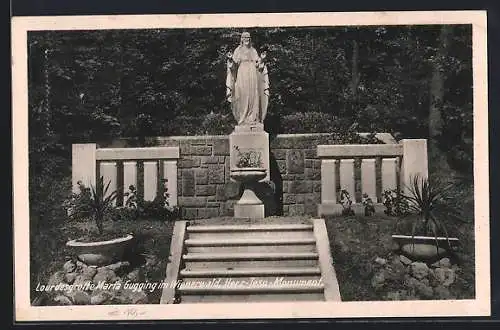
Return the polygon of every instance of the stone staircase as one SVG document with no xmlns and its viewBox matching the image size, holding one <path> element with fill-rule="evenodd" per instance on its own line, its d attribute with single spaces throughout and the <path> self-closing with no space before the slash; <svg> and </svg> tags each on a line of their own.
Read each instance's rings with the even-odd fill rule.
<svg viewBox="0 0 500 330">
<path fill-rule="evenodd" d="M 333 267 L 324 219 L 312 219 L 308 221 L 300 221 L 285 223 L 271 223 L 267 222 L 247 224 L 242 224 L 235 220 L 233 224 L 201 224 L 194 222 L 180 221 L 176 223 L 172 239 L 170 259 L 167 268 L 161 303 L 249 302 L 272 301 L 340 301 L 340 295 L 337 281 Z"/>
</svg>

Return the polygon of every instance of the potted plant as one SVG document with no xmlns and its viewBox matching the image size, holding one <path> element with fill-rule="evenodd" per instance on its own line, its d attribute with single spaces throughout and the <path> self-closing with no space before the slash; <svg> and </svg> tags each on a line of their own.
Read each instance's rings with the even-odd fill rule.
<svg viewBox="0 0 500 330">
<path fill-rule="evenodd" d="M 244 184 L 244 191 L 240 199 L 236 204 L 250 204 L 254 205 L 258 204 L 262 204 L 262 202 L 256 195 L 254 191 L 256 188 L 256 183 L 266 177 L 266 170 L 263 166 L 261 152 L 251 149 L 245 151 L 241 151 L 238 146 L 234 146 L 237 158 L 236 168 L 232 168 L 230 174 L 233 179 Z"/>
<path fill-rule="evenodd" d="M 110 184 L 110 181 L 104 186 L 104 178 L 100 177 L 97 182 L 96 186 L 86 187 L 82 182 L 78 182 L 79 192 L 71 195 L 70 199 L 66 204 L 69 216 L 73 219 L 80 219 L 89 220 L 95 224 L 97 232 L 91 229 L 82 237 L 68 241 L 66 245 L 74 250 L 79 259 L 89 265 L 100 265 L 107 264 L 122 258 L 125 250 L 128 245 L 133 238 L 131 234 L 122 235 L 114 233 L 106 233 L 104 230 L 104 220 L 112 215 L 114 208 L 114 203 L 117 197 L 117 191 L 108 192 Z"/>
<path fill-rule="evenodd" d="M 411 177 L 411 183 L 408 188 L 409 194 L 401 194 L 401 198 L 405 201 L 405 205 L 408 209 L 408 214 L 401 217 L 396 229 L 400 234 L 392 235 L 393 240 L 399 247 L 403 253 L 414 259 L 428 259 L 437 258 L 452 253 L 457 249 L 458 237 L 450 237 L 450 228 L 447 227 L 447 222 L 451 219 L 460 219 L 459 214 L 457 210 L 449 206 L 448 201 L 448 194 L 453 185 L 446 185 L 437 179 L 431 180 L 418 176 Z"/>
</svg>

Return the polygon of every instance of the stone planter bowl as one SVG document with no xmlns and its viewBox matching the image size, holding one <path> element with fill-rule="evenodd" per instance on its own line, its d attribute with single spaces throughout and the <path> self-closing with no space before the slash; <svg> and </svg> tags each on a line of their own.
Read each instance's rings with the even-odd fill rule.
<svg viewBox="0 0 500 330">
<path fill-rule="evenodd" d="M 71 248 L 81 261 L 89 265 L 95 265 L 99 266 L 109 264 L 113 262 L 121 260 L 127 247 L 128 247 L 134 237 L 128 233 L 126 236 L 110 240 L 93 242 L 82 242 L 78 240 L 71 240 L 66 243 L 67 246 Z"/>
<path fill-rule="evenodd" d="M 403 253 L 415 260 L 427 260 L 442 257 L 453 252 L 457 249 L 458 242 L 458 238 L 452 237 L 448 238 L 444 237 L 420 236 L 401 235 L 392 235 L 393 241 Z M 448 243 L 449 242 L 451 246 L 451 251 Z"/>
<path fill-rule="evenodd" d="M 248 167 L 246 168 L 235 168 L 231 169 L 231 173 L 230 174 L 233 179 L 238 181 L 242 183 L 255 182 L 259 181 L 266 177 L 266 168 Z"/>
<path fill-rule="evenodd" d="M 263 205 L 262 201 L 259 199 L 255 193 L 256 186 L 260 180 L 266 177 L 266 168 L 236 168 L 231 170 L 231 178 L 242 183 L 244 187 L 244 191 L 240 199 L 236 204 L 239 205 Z"/>
</svg>

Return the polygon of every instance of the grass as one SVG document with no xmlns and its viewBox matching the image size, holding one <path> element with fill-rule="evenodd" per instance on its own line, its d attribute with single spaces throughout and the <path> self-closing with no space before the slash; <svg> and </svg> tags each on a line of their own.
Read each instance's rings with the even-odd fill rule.
<svg viewBox="0 0 500 330">
<path fill-rule="evenodd" d="M 378 257 L 391 258 L 391 235 L 395 232 L 397 219 L 383 215 L 376 215 L 369 217 L 362 216 L 344 217 L 329 217 L 325 219 L 335 268 L 343 301 L 371 301 L 384 300 L 388 291 L 400 289 L 393 283 L 382 290 L 374 290 L 371 285 L 371 279 L 374 273 L 374 259 Z M 65 245 L 69 239 L 75 239 L 96 230 L 94 223 L 65 221 L 58 225 L 47 228 L 41 228 L 38 233 L 30 236 L 30 244 L 31 301 L 36 297 L 35 286 L 39 283 L 46 283 L 51 275 L 71 256 L 71 252 Z M 160 282 L 164 280 L 174 222 L 164 222 L 148 219 L 132 221 L 108 221 L 104 223 L 104 232 L 117 234 L 134 233 L 138 250 L 142 255 L 155 255 L 159 264 L 147 275 L 150 282 Z M 457 299 L 473 299 L 475 295 L 475 272 L 474 229 L 473 220 L 467 223 L 460 223 L 453 227 L 453 234 L 459 238 L 461 245 L 458 261 L 460 269 L 456 280 L 451 289 Z M 261 220 L 236 220 L 231 217 L 224 217 L 194 221 L 200 224 L 268 223 L 273 222 L 281 223 L 301 221 L 306 221 L 309 217 L 302 216 L 298 217 L 272 217 Z M 469 212 L 463 216 L 469 220 L 473 219 L 473 198 L 460 199 L 464 205 L 464 210 Z M 159 303 L 162 290 L 157 290 L 149 295 L 149 303 Z"/>
<path fill-rule="evenodd" d="M 397 228 L 397 218 L 378 214 L 373 216 L 333 217 L 326 217 L 325 219 L 334 266 L 339 283 L 342 301 L 378 301 L 387 299 L 386 294 L 390 291 L 401 289 L 401 283 L 393 282 L 388 282 L 388 286 L 380 290 L 375 290 L 371 285 L 371 280 L 375 272 L 374 261 L 376 257 L 391 259 L 392 255 L 392 236 Z M 451 285 L 450 290 L 457 299 L 473 299 L 475 295 L 475 264 L 474 241 L 474 228 L 473 221 L 466 223 L 460 223 L 448 224 L 454 236 L 460 238 L 460 250 L 457 255 L 459 268 L 455 283 Z M 248 219 L 236 220 L 231 217 L 224 217 L 200 220 L 194 221 L 199 224 L 244 224 L 302 222 L 309 220 L 308 216 L 299 216 L 297 217 L 271 217 L 261 220 L 254 220 Z M 468 208 L 470 212 L 464 215 L 469 220 L 473 219 L 473 208 Z"/>
<path fill-rule="evenodd" d="M 381 215 L 376 215 L 369 217 L 362 216 L 344 217 L 326 217 L 326 222 L 332 255 L 343 301 L 371 301 L 384 300 L 388 291 L 400 289 L 397 284 L 391 283 L 382 290 L 374 290 L 371 285 L 371 279 L 374 273 L 374 259 L 378 257 L 391 258 L 391 239 L 397 218 Z M 57 228 L 50 230 L 42 230 L 39 235 L 32 235 L 31 260 L 31 283 L 32 301 L 36 296 L 34 290 L 37 283 L 46 283 L 52 273 L 58 270 L 72 253 L 65 245 L 68 240 L 79 237 L 95 227 L 92 223 L 67 222 Z M 165 271 L 170 249 L 170 243 L 174 222 L 164 222 L 143 219 L 135 221 L 109 221 L 104 223 L 105 232 L 111 233 L 134 233 L 140 254 L 153 255 L 158 258 L 158 265 L 147 275 L 150 282 L 162 282 L 165 278 Z M 461 225 L 456 232 L 462 245 L 458 260 L 460 268 L 456 282 L 451 287 L 453 294 L 459 299 L 473 299 L 475 295 L 475 276 L 473 224 Z M 257 223 L 306 221 L 308 217 L 273 217 L 262 220 L 242 220 L 237 223 Z M 231 216 L 194 221 L 201 224 L 236 224 Z M 149 302 L 153 304 L 160 302 L 161 290 L 156 290 L 149 295 Z"/>
<path fill-rule="evenodd" d="M 335 268 L 343 301 L 371 301 L 384 300 L 387 291 L 400 289 L 393 285 L 381 290 L 372 289 L 370 282 L 374 271 L 374 261 L 376 257 L 391 258 L 391 235 L 395 227 L 396 218 L 382 215 L 367 217 L 363 216 L 345 217 L 329 217 L 325 219 Z M 34 290 L 37 283 L 46 283 L 52 273 L 58 270 L 72 252 L 64 245 L 69 239 L 76 238 L 88 232 L 92 224 L 75 222 L 69 222 L 52 230 L 41 231 L 39 235 L 32 235 L 31 262 L 32 284 L 31 282 L 32 300 L 36 297 Z M 150 282 L 159 282 L 165 280 L 165 271 L 170 249 L 170 243 L 174 222 L 162 222 L 151 220 L 139 220 L 135 221 L 125 221 L 105 222 L 105 232 L 125 233 L 130 232 L 134 234 L 141 253 L 158 257 L 158 264 L 148 276 Z M 460 227 L 458 236 L 462 244 L 459 262 L 460 270 L 457 281 L 451 288 L 458 299 L 474 299 L 475 282 L 473 225 Z M 307 217 L 273 217 L 261 221 L 243 220 L 248 223 L 305 221 Z M 224 224 L 235 224 L 234 218 L 226 217 L 195 221 L 199 223 Z M 159 303 L 162 290 L 156 290 L 149 295 L 149 303 Z"/>
<path fill-rule="evenodd" d="M 68 240 L 77 238 L 95 229 L 95 223 L 75 222 L 66 222 L 55 228 L 42 230 L 36 235 L 31 235 L 30 257 L 31 261 L 31 301 L 37 297 L 35 290 L 37 283 L 45 284 L 53 273 L 60 269 L 66 260 L 71 257 L 71 251 L 65 245 Z M 158 263 L 147 275 L 149 282 L 162 282 L 165 278 L 166 264 L 170 249 L 170 243 L 174 222 L 163 222 L 147 219 L 141 219 L 134 221 L 108 221 L 104 223 L 104 232 L 109 233 L 115 233 L 120 234 L 133 233 L 135 240 L 135 251 L 143 255 L 151 255 L 158 257 Z M 161 290 L 156 290 L 148 296 L 150 303 L 159 303 L 161 296 Z M 143 258 L 137 258 L 130 263 L 137 264 L 143 262 Z"/>
</svg>

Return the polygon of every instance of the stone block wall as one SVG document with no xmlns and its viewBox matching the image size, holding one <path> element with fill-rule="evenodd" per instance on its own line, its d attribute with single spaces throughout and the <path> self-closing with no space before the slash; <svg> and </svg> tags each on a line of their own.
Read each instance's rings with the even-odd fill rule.
<svg viewBox="0 0 500 330">
<path fill-rule="evenodd" d="M 178 204 L 182 210 L 182 218 L 187 219 L 197 219 L 221 216 L 233 216 L 234 205 L 241 195 L 242 191 L 240 184 L 230 179 L 229 156 L 229 136 L 183 136 L 181 137 L 157 137 L 143 141 L 149 146 L 176 146 L 180 148 L 180 158 L 178 162 Z M 305 215 L 316 216 L 318 207 L 321 202 L 321 162 L 317 156 L 317 145 L 337 144 L 333 134 L 287 134 L 285 135 L 270 136 L 270 173 L 271 181 L 270 185 L 263 184 L 260 197 L 266 200 L 266 216 L 275 215 Z M 119 139 L 108 147 L 126 147 L 137 146 L 137 141 L 130 139 Z"/>
<path fill-rule="evenodd" d="M 284 215 L 316 215 L 317 207 L 321 200 L 321 162 L 316 156 L 316 148 L 318 144 L 328 143 L 329 135 L 317 135 L 309 134 L 307 135 L 279 135 L 270 142 L 271 162 L 271 168 L 277 168 L 279 171 L 279 176 L 271 171 L 272 179 L 276 180 L 282 190 L 281 197 L 282 201 L 281 206 Z"/>
<path fill-rule="evenodd" d="M 182 210 L 182 218 L 189 219 L 208 218 L 220 216 L 232 216 L 233 206 L 239 197 L 240 189 L 239 184 L 231 181 L 229 167 L 229 139 L 225 136 L 208 136 L 202 137 L 156 138 L 158 145 L 165 146 L 178 146 L 180 150 L 180 158 L 178 164 L 178 204 Z"/>
</svg>

